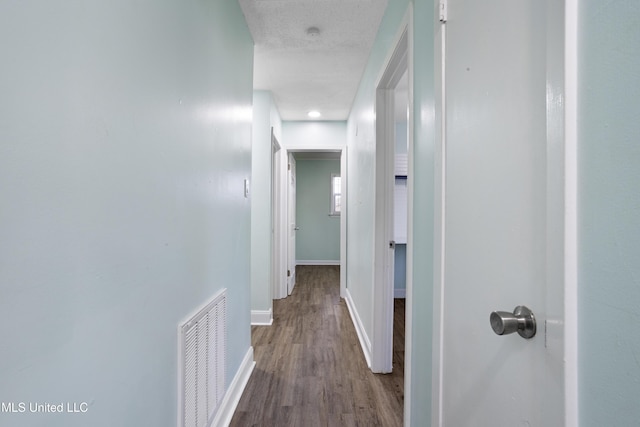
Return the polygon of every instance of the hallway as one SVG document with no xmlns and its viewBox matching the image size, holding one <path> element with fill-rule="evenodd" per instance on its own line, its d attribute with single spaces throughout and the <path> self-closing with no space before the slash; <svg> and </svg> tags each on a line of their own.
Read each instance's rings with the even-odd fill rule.
<svg viewBox="0 0 640 427">
<path fill-rule="evenodd" d="M 375 375 L 368 369 L 345 302 L 339 298 L 339 281 L 340 271 L 338 266 L 298 266 L 297 271 L 297 283 L 291 296 L 274 302 L 274 321 L 272 326 L 252 326 L 252 341 L 256 366 L 236 410 L 231 426 L 245 427 L 250 426 L 399 426 L 403 425 L 404 371 L 404 300 L 395 300 L 394 341 L 394 373 L 386 375 Z"/>
</svg>

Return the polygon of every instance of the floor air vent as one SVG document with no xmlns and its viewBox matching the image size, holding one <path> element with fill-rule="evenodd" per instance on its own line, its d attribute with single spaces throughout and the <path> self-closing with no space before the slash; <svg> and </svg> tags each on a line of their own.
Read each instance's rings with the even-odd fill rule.
<svg viewBox="0 0 640 427">
<path fill-rule="evenodd" d="M 208 427 L 216 413 L 224 395 L 226 383 L 226 290 L 225 288 L 204 307 L 179 327 L 179 418 L 178 426 L 183 427 Z"/>
</svg>

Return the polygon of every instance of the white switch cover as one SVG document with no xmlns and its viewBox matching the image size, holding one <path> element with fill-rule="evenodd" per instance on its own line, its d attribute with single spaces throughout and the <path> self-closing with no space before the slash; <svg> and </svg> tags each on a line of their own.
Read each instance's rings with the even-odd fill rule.
<svg viewBox="0 0 640 427">
<path fill-rule="evenodd" d="M 250 186 L 249 179 L 245 179 L 244 182 L 244 197 L 247 198 L 249 197 L 250 191 Z"/>
</svg>

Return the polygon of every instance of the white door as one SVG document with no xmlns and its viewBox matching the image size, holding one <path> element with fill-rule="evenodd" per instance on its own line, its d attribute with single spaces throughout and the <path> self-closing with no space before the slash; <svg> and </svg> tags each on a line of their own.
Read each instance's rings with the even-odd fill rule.
<svg viewBox="0 0 640 427">
<path fill-rule="evenodd" d="M 563 39 L 547 41 L 547 34 L 554 34 L 544 0 L 449 0 L 445 42 L 444 102 L 445 120 L 444 236 L 441 290 L 439 383 L 437 397 L 438 425 L 450 427 L 495 426 L 561 426 L 564 422 L 563 365 L 562 304 L 556 296 L 563 280 L 555 283 L 553 255 L 562 243 L 554 228 L 563 211 L 555 198 L 563 182 L 549 171 L 554 167 L 553 149 L 550 145 L 547 122 L 557 118 L 547 100 L 547 80 L 555 65 L 548 61 L 555 53 L 553 45 L 562 48 Z M 489 323 L 490 313 L 497 310 L 510 312 L 520 305 L 530 307 L 537 321 L 537 334 L 527 340 L 516 333 L 498 336 Z"/>
<path fill-rule="evenodd" d="M 288 294 L 291 294 L 295 285 L 296 253 L 296 232 L 297 228 L 296 221 L 296 164 L 295 159 L 292 153 L 288 153 L 288 158 L 288 226 L 288 260 L 287 283 L 287 288 Z"/>
</svg>

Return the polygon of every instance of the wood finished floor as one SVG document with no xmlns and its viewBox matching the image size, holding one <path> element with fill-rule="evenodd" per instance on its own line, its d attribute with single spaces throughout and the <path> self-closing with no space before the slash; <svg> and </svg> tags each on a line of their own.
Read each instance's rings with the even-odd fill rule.
<svg viewBox="0 0 640 427">
<path fill-rule="evenodd" d="M 339 298 L 339 266 L 298 266 L 296 272 L 297 282 L 291 297 L 274 301 L 274 321 L 272 326 L 252 326 L 252 341 L 256 365 L 231 422 L 231 427 L 264 426 L 382 426 L 386 427 L 403 426 L 404 374 L 404 299 L 395 299 L 393 373 L 385 375 L 373 374 L 367 366 L 345 302 Z"/>
</svg>

